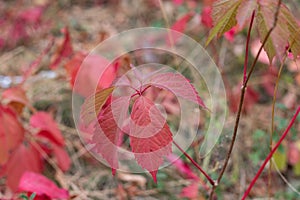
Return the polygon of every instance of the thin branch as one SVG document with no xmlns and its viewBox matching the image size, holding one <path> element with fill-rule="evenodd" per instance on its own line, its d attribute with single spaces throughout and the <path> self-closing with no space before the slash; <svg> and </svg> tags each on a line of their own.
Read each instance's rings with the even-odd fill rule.
<svg viewBox="0 0 300 200">
<path fill-rule="evenodd" d="M 197 169 L 199 169 L 199 170 L 206 178 L 210 183 L 212 185 L 216 184 L 215 183 L 212 179 L 201 167 L 201 166 L 198 165 L 196 161 L 187 154 L 174 140 L 173 142 L 175 145 L 185 156 L 186 157 L 190 160 Z"/>
<path fill-rule="evenodd" d="M 261 52 L 269 37 L 272 32 L 276 26 L 278 19 L 279 11 L 281 3 L 281 0 L 279 0 L 278 3 L 274 18 L 274 22 L 272 26 L 265 37 L 263 42 L 257 54 L 253 63 L 252 64 L 247 77 L 241 89 L 241 93 L 239 105 L 234 128 L 233 134 L 231 142 L 225 161 L 218 178 L 216 182 L 211 191 L 209 199 L 213 199 L 214 192 L 217 186 L 221 180 L 227 167 L 235 142 L 237 136 L 237 132 L 239 125 L 239 123 L 243 106 L 244 100 L 244 98 L 248 82 L 253 72 Z"/>
<path fill-rule="evenodd" d="M 276 151 L 280 145 L 287 135 L 289 131 L 294 123 L 300 111 L 300 105 L 297 109 L 297 110 L 290 122 L 286 129 L 279 140 L 276 144 L 274 148 L 272 150 L 268 155 L 264 162 L 260 168 L 251 182 L 248 187 L 242 198 L 242 200 L 244 200 L 249 194 L 249 193 L 260 175 L 264 169 L 267 163 L 269 162 L 273 155 Z"/>
<path fill-rule="evenodd" d="M 243 83 L 244 85 L 247 78 L 247 69 L 248 61 L 249 49 L 250 37 L 253 24 L 255 14 L 255 10 L 253 10 L 251 18 L 250 25 L 248 31 L 247 37 L 246 48 L 245 57 L 244 68 L 244 72 Z"/>
</svg>

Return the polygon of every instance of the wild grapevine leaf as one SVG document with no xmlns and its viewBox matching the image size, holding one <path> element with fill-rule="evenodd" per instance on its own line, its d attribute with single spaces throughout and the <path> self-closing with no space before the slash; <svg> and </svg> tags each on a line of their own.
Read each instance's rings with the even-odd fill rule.
<svg viewBox="0 0 300 200">
<path fill-rule="evenodd" d="M 206 44 L 207 46 L 215 36 L 219 37 L 238 23 L 238 28 L 242 28 L 250 17 L 254 9 L 256 12 L 256 25 L 262 42 L 273 25 L 274 19 L 277 8 L 278 1 L 272 0 L 257 1 L 251 0 L 217 0 L 213 6 L 213 18 L 214 26 L 209 35 Z M 264 48 L 267 53 L 270 63 L 271 63 L 275 55 L 282 59 L 282 57 L 289 46 L 295 58 L 300 54 L 300 27 L 297 21 L 287 7 L 282 2 L 279 12 L 277 24 L 267 41 Z"/>
<path fill-rule="evenodd" d="M 155 182 L 158 168 L 163 162 L 164 157 L 172 153 L 172 134 L 164 117 L 160 111 L 151 100 L 144 96 L 143 92 L 152 86 L 170 91 L 175 95 L 191 101 L 203 107 L 206 107 L 192 84 L 183 76 L 179 74 L 169 72 L 165 73 L 158 71 L 145 76 L 140 73 L 135 73 L 133 77 L 129 79 L 119 80 L 115 86 L 98 92 L 90 97 L 86 99 L 81 109 L 81 117 L 88 125 L 97 115 L 98 123 L 96 125 L 91 142 L 94 145 L 93 150 L 98 153 L 105 159 L 112 169 L 113 175 L 119 167 L 118 158 L 118 150 L 123 133 L 129 134 L 131 149 L 138 164 L 143 168 L 149 171 Z M 116 97 L 110 94 L 116 87 L 128 87 L 135 92 L 123 96 Z M 130 100 L 134 101 L 129 118 L 129 113 Z M 106 102 L 110 95 L 111 100 Z M 136 99 L 132 98 L 138 95 Z"/>
<path fill-rule="evenodd" d="M 198 93 L 192 84 L 182 75 L 178 73 L 174 73 L 168 72 L 170 73 L 160 73 L 156 74 L 148 79 L 145 84 L 153 85 L 153 86 L 170 91 L 171 92 L 176 96 L 189 100 L 199 105 L 204 108 L 206 108 L 206 107 L 203 101 L 199 96 Z"/>
<path fill-rule="evenodd" d="M 118 168 L 118 147 L 120 139 L 119 138 L 122 131 L 119 125 L 120 117 L 122 118 L 128 111 L 124 107 L 128 109 L 130 97 L 120 97 L 112 101 L 112 103 L 104 108 L 99 115 L 98 121 L 98 125 L 96 127 L 92 140 L 95 145 L 94 149 L 106 160 L 112 169 L 112 173 L 114 174 Z"/>
<path fill-rule="evenodd" d="M 208 45 L 215 36 L 219 37 L 223 34 L 228 31 L 234 26 L 235 26 L 237 22 L 236 17 L 238 8 L 242 1 L 243 0 L 220 0 L 215 2 L 213 6 L 213 10 L 212 14 L 214 26 L 210 32 L 208 38 L 206 42 L 206 46 Z"/>
<path fill-rule="evenodd" d="M 131 117 L 130 143 L 132 150 L 135 154 L 138 164 L 149 171 L 153 177 L 153 178 L 156 183 L 156 177 L 157 171 L 159 167 L 163 162 L 163 156 L 167 156 L 172 153 L 172 134 L 164 118 L 158 109 L 152 101 L 146 97 L 140 96 L 134 103 L 132 110 Z M 154 129 L 157 128 L 157 130 Z"/>
<path fill-rule="evenodd" d="M 40 195 L 45 195 L 50 198 L 53 199 L 59 198 L 60 199 L 69 199 L 69 194 L 67 190 L 58 188 L 58 187 L 55 183 L 44 176 L 43 175 L 32 172 L 25 172 L 21 178 L 18 188 L 19 191 L 23 191 L 35 193 L 39 196 Z"/>
<path fill-rule="evenodd" d="M 104 105 L 108 98 L 110 96 L 114 89 L 114 87 L 110 87 L 99 91 L 92 95 L 87 98 L 82 106 L 80 115 L 85 125 L 87 125 L 91 123 L 92 121 L 96 119 L 103 105 Z"/>
</svg>

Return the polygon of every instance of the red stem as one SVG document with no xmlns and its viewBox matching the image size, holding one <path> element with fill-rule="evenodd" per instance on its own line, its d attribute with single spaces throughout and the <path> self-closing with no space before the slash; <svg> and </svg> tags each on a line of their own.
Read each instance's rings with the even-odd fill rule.
<svg viewBox="0 0 300 200">
<path fill-rule="evenodd" d="M 206 178 L 210 183 L 213 187 L 215 184 L 214 180 L 212 180 L 212 178 L 201 168 L 202 167 L 198 165 L 196 161 L 187 154 L 174 140 L 173 142 L 178 149 L 186 156 L 184 157 L 187 157 L 198 170 L 199 168 L 199 170 Z"/>
<path fill-rule="evenodd" d="M 300 106 L 299 106 L 296 112 L 290 122 L 288 126 L 284 132 L 280 139 L 276 144 L 272 150 L 269 154 L 260 168 L 251 182 L 243 196 L 242 199 L 243 200 L 249 195 L 249 193 L 257 180 L 264 169 L 266 165 L 272 157 L 273 155 L 280 145 L 285 138 L 295 121 L 300 111 Z"/>
<path fill-rule="evenodd" d="M 255 14 L 255 10 L 253 10 L 251 18 L 250 25 L 248 31 L 247 37 L 246 48 L 245 56 L 244 65 L 244 70 L 243 83 L 244 85 L 247 78 L 247 69 L 248 61 L 249 47 L 250 37 L 253 23 Z"/>
</svg>

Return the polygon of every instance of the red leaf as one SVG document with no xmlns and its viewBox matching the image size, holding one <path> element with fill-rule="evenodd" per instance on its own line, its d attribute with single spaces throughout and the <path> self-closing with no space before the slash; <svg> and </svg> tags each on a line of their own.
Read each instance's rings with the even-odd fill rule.
<svg viewBox="0 0 300 200">
<path fill-rule="evenodd" d="M 0 105 L 0 122 L 1 120 L 0 129 L 0 165 L 2 165 L 6 163 L 11 155 L 11 154 L 17 147 L 22 141 L 24 137 L 24 130 L 22 126 L 19 122 L 16 115 L 15 114 L 10 108 L 6 107 Z"/>
<path fill-rule="evenodd" d="M 99 115 L 98 121 L 99 125 L 97 126 L 93 136 L 92 141 L 95 145 L 94 149 L 106 160 L 111 167 L 114 175 L 117 168 L 118 170 L 118 151 L 119 139 L 121 132 L 121 130 L 117 124 L 117 123 L 121 122 L 120 116 L 124 116 L 124 114 L 119 115 L 113 112 L 118 112 L 123 109 L 128 109 L 129 105 L 129 97 L 120 97 L 112 102 L 112 103 L 104 108 Z"/>
<path fill-rule="evenodd" d="M 172 30 L 182 33 L 185 31 L 188 22 L 194 15 L 194 13 L 187 13 L 176 21 L 171 27 Z M 169 35 L 168 33 L 167 38 L 167 44 L 170 46 L 178 41 L 178 40 L 182 35 L 175 32 L 170 32 L 173 34 Z"/>
<path fill-rule="evenodd" d="M 14 88 L 10 88 L 6 90 L 2 93 L 2 98 L 9 100 L 9 102 L 13 101 L 16 102 L 21 103 L 25 105 L 28 103 L 28 99 L 27 99 L 25 91 L 24 92 L 23 88 L 19 87 L 12 87 Z"/>
<path fill-rule="evenodd" d="M 180 32 L 184 32 L 188 21 L 189 21 L 194 14 L 195 13 L 188 13 L 178 19 L 171 27 L 172 30 Z"/>
<path fill-rule="evenodd" d="M 106 59 L 100 56 L 91 54 L 87 56 L 81 52 L 78 52 L 65 66 L 67 72 L 71 78 L 70 83 L 74 87 L 76 80 L 76 88 L 73 88 L 75 92 L 85 97 L 86 97 L 94 93 L 97 86 L 103 89 L 109 87 L 113 81 L 116 77 L 117 69 L 119 68 L 109 64 L 110 62 Z"/>
<path fill-rule="evenodd" d="M 6 165 L 4 167 L 4 174 L 6 175 L 7 179 L 6 184 L 14 191 L 16 191 L 19 183 L 19 181 L 24 172 L 29 171 L 31 171 L 39 173 L 41 172 L 43 167 L 41 157 L 38 151 L 30 144 L 26 146 L 22 143 L 13 153 Z"/>
<path fill-rule="evenodd" d="M 69 198 L 69 194 L 67 190 L 58 188 L 57 185 L 50 180 L 44 176 L 36 173 L 30 172 L 25 172 L 22 177 L 18 188 L 19 191 L 25 191 L 35 193 L 38 195 L 46 195 L 51 198 L 67 199 Z"/>
<path fill-rule="evenodd" d="M 172 151 L 172 134 L 164 118 L 151 100 L 147 99 L 146 97 L 140 96 L 134 103 L 132 110 L 131 116 L 130 133 L 130 143 L 132 150 L 135 154 L 136 159 L 139 165 L 149 171 L 153 177 L 153 178 L 156 183 L 156 174 L 159 167 L 163 162 L 163 156 L 168 156 Z"/>
<path fill-rule="evenodd" d="M 70 158 L 66 151 L 61 147 L 57 145 L 54 144 L 52 145 L 54 157 L 56 158 L 56 161 L 59 167 L 62 171 L 66 171 L 70 168 L 71 162 Z"/>
<path fill-rule="evenodd" d="M 203 8 L 201 15 L 201 23 L 205 26 L 209 28 L 212 28 L 213 26 L 213 21 L 211 16 L 212 12 L 212 10 L 211 6 L 207 6 Z"/>
<path fill-rule="evenodd" d="M 51 37 L 49 42 L 47 46 L 41 53 L 30 65 L 23 69 L 23 82 L 25 82 L 28 78 L 38 71 L 38 67 L 39 68 L 41 63 L 44 56 L 48 54 L 52 47 L 54 43 L 54 37 Z"/>
<path fill-rule="evenodd" d="M 185 77 L 178 73 L 174 73 L 168 72 L 170 73 L 158 73 L 149 78 L 146 82 L 146 84 L 149 84 L 159 88 L 165 89 L 171 92 L 177 97 L 181 97 L 185 99 L 189 100 L 201 106 L 202 107 L 206 108 L 205 104 L 199 96 L 198 93 L 192 84 Z"/>
<path fill-rule="evenodd" d="M 51 68 L 49 69 L 55 69 L 57 68 L 59 63 L 61 62 L 63 58 L 66 58 L 72 55 L 73 54 L 73 50 L 71 42 L 70 34 L 68 30 L 68 28 L 64 28 L 62 31 L 65 35 L 64 41 L 63 42 L 58 48 L 49 67 Z"/>
<path fill-rule="evenodd" d="M 229 42 L 233 42 L 234 41 L 234 37 L 237 31 L 237 26 L 232 27 L 229 31 L 228 31 L 224 33 L 224 36 Z"/>
<path fill-rule="evenodd" d="M 288 147 L 288 159 L 290 164 L 293 165 L 297 164 L 300 160 L 300 153 L 299 149 L 297 145 L 297 143 L 293 142 L 291 142 Z"/>
<path fill-rule="evenodd" d="M 56 123 L 50 115 L 51 114 L 49 114 L 45 112 L 38 112 L 31 116 L 30 121 L 30 125 L 35 128 L 39 128 L 40 130 L 38 134 L 47 138 L 60 146 L 64 146 L 65 143 L 60 130 L 59 129 Z"/>
</svg>

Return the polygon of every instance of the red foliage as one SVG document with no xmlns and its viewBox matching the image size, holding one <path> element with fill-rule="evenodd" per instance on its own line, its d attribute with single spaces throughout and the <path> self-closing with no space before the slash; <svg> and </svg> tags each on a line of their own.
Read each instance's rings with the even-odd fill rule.
<svg viewBox="0 0 300 200">
<path fill-rule="evenodd" d="M 9 159 L 14 151 L 21 143 L 24 137 L 25 132 L 22 126 L 19 122 L 17 117 L 13 110 L 12 111 L 9 107 L 5 107 L 1 105 L 0 106 L 0 119 L 1 123 L 0 128 L 0 165 L 2 165 L 6 163 Z"/>
<path fill-rule="evenodd" d="M 65 37 L 62 43 L 57 49 L 54 56 L 53 55 L 52 61 L 49 67 L 51 69 L 56 69 L 60 63 L 64 58 L 67 58 L 73 54 L 73 48 L 71 42 L 70 34 L 68 29 L 67 27 L 63 29 L 62 30 L 62 31 L 65 35 Z"/>
<path fill-rule="evenodd" d="M 77 52 L 65 65 L 65 68 L 70 78 L 70 82 L 73 87 L 76 80 L 76 88 L 74 88 L 75 92 L 85 97 L 89 96 L 95 92 L 93 89 L 102 88 L 106 88 L 110 86 L 112 82 L 116 77 L 117 69 L 118 71 L 118 66 L 114 65 L 109 65 L 110 62 L 106 59 L 100 56 L 91 54 L 87 56 L 88 55 L 81 52 Z M 100 81 L 99 79 L 100 76 Z"/>
<path fill-rule="evenodd" d="M 4 171 L 3 173 L 5 177 L 6 175 L 6 182 L 7 186 L 11 188 L 14 191 L 16 191 L 21 177 L 26 171 L 30 171 L 38 173 L 42 173 L 43 164 L 40 153 L 38 151 L 34 145 L 30 143 L 26 143 L 28 144 L 22 144 L 18 146 L 18 147 L 13 153 L 6 164 L 4 166 Z"/>
<path fill-rule="evenodd" d="M 24 192 L 35 193 L 36 195 L 35 199 L 34 200 L 38 199 L 40 200 L 45 199 L 43 200 L 54 199 L 69 199 L 69 194 L 67 190 L 58 188 L 52 181 L 42 175 L 36 173 L 30 172 L 25 172 L 21 178 L 18 188 L 19 192 Z"/>
</svg>

